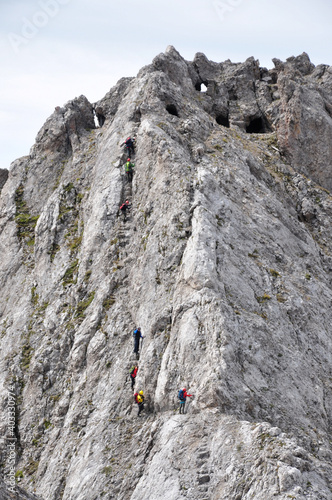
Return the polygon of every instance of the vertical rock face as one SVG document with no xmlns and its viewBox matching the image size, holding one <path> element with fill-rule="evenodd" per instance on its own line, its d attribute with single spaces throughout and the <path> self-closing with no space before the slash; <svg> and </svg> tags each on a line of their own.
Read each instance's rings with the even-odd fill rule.
<svg viewBox="0 0 332 500">
<path fill-rule="evenodd" d="M 0 169 L 0 193 L 4 185 L 7 180 L 8 176 L 8 170 L 4 169 Z"/>
<path fill-rule="evenodd" d="M 331 174 L 332 160 L 332 74 L 331 66 L 321 65 L 314 67 L 305 53 L 300 56 L 289 58 L 285 64 L 281 64 L 278 74 L 278 86 L 280 94 L 279 121 L 277 126 L 278 136 L 280 146 L 295 169 L 308 176 L 331 191 L 332 187 L 332 178 Z M 274 61 L 278 68 L 279 63 Z"/>
<path fill-rule="evenodd" d="M 0 482 L 0 496 L 1 500 L 38 500 L 38 499 L 35 495 L 31 494 L 30 494 L 21 488 L 17 486 L 13 486 L 8 489 L 6 483 L 4 483 L 1 479 Z"/>
<path fill-rule="evenodd" d="M 22 487 L 44 500 L 105 498 L 114 499 L 241 499 L 332 498 L 331 431 L 332 394 L 331 179 L 331 67 L 312 65 L 306 55 L 275 62 L 275 68 L 267 71 L 253 57 L 241 64 L 210 62 L 202 53 L 189 63 L 171 46 L 132 78 L 122 80 L 93 106 L 82 96 L 55 110 L 40 131 L 29 156 L 16 160 L 2 189 L 0 210 L 1 344 L 0 370 L 2 411 L 6 412 L 8 387 L 14 388 L 16 403 L 15 429 L 18 478 Z M 146 396 L 145 410 L 138 419 L 128 372 L 134 363 L 132 331 L 138 325 L 143 333 L 135 390 L 143 390 Z M 133 183 L 127 183 L 123 165 L 128 155 L 120 145 L 128 135 L 136 138 Z M 178 415 L 177 391 L 185 386 L 194 397 L 188 398 L 186 414 Z M 126 222 L 117 209 L 126 198 L 132 203 Z M 7 420 L 1 421 L 1 435 L 8 435 Z M 5 440 L 2 463 L 6 463 Z M 101 126 L 95 129 L 95 116 Z"/>
</svg>

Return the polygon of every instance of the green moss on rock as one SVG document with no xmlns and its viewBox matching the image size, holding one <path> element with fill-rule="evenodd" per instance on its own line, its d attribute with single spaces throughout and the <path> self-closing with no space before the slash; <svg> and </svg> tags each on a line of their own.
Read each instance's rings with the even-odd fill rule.
<svg viewBox="0 0 332 500">
<path fill-rule="evenodd" d="M 75 272 L 76 274 L 79 264 L 79 263 L 78 259 L 75 259 L 70 265 L 67 269 L 63 276 L 62 281 L 64 286 L 71 284 L 74 284 L 78 281 L 75 277 Z"/>
<path fill-rule="evenodd" d="M 24 199 L 24 189 L 21 183 L 20 186 L 16 189 L 15 194 L 15 198 L 16 212 L 15 219 L 17 230 L 17 235 L 20 240 L 24 240 L 30 246 L 34 246 L 34 229 L 38 220 L 39 216 L 32 216 L 29 212 L 27 205 Z"/>
</svg>

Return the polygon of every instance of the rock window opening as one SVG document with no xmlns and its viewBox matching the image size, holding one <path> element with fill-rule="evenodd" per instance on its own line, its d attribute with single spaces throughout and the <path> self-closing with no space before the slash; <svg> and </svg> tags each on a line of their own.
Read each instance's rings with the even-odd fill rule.
<svg viewBox="0 0 332 500">
<path fill-rule="evenodd" d="M 216 117 L 216 121 L 218 124 L 228 128 L 230 127 L 229 120 L 229 119 L 228 115 L 220 114 L 219 113 Z"/>
<path fill-rule="evenodd" d="M 201 83 L 196 83 L 195 88 L 197 91 L 202 92 L 207 92 L 208 88 L 207 83 L 203 83 L 205 82 Z"/>
<path fill-rule="evenodd" d="M 246 128 L 246 132 L 249 133 L 265 133 L 267 130 L 266 126 L 262 117 L 258 117 L 258 118 L 251 119 L 249 123 Z"/>
<path fill-rule="evenodd" d="M 96 127 L 101 127 L 103 126 L 105 121 L 105 117 L 103 113 L 102 112 L 101 108 L 96 108 L 98 109 L 94 110 L 94 120 Z"/>
<path fill-rule="evenodd" d="M 179 117 L 178 112 L 175 105 L 174 104 L 170 104 L 166 106 L 166 109 L 168 113 L 171 113 L 169 114 Z"/>
</svg>

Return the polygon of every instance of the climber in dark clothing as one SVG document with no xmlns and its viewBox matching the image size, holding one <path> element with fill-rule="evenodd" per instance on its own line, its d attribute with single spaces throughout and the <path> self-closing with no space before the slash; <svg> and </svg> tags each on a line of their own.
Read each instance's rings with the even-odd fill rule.
<svg viewBox="0 0 332 500">
<path fill-rule="evenodd" d="M 126 200 L 119 208 L 124 217 L 124 221 L 128 220 L 127 219 L 127 209 L 128 211 L 130 210 L 129 201 L 130 200 Z"/>
<path fill-rule="evenodd" d="M 143 339 L 144 337 L 142 336 L 141 329 L 140 327 L 139 327 L 135 329 L 133 333 L 134 341 L 134 353 L 136 353 L 136 356 L 138 360 L 139 354 L 139 349 L 140 341 L 141 337 Z"/>
<path fill-rule="evenodd" d="M 119 146 L 121 146 L 125 145 L 127 149 L 128 156 L 131 157 L 134 153 L 134 143 L 135 139 L 130 137 L 129 137 Z"/>
<path fill-rule="evenodd" d="M 131 162 L 129 157 L 125 165 L 125 170 L 128 182 L 132 182 L 133 174 L 133 168 L 136 166 L 132 163 Z"/>
</svg>

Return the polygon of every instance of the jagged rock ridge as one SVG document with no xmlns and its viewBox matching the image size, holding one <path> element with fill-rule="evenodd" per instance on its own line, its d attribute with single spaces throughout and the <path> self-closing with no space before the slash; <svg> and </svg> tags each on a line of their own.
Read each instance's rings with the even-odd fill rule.
<svg viewBox="0 0 332 500">
<path fill-rule="evenodd" d="M 123 79 L 100 101 L 92 106 L 83 95 L 55 111 L 40 131 L 29 155 L 14 162 L 1 192 L 1 385 L 3 410 L 7 385 L 15 384 L 17 407 L 17 467 L 22 486 L 42 499 L 114 498 L 119 499 L 204 499 L 331 498 L 331 298 L 331 68 L 324 65 L 314 67 L 306 54 L 282 62 L 274 59 L 275 68 L 267 71 L 253 57 L 241 64 L 213 63 L 200 53 L 190 63 L 171 46 L 134 78 Z M 131 331 L 139 324 L 145 336 L 140 359 L 136 387 L 144 389 L 148 401 L 145 418 L 138 421 L 127 374 L 133 360 Z M 122 166 L 126 158 L 120 144 L 127 135 L 137 136 L 133 185 L 126 183 Z M 195 396 L 184 416 L 175 414 L 177 389 L 185 384 Z M 133 206 L 126 223 L 118 214 L 118 207 L 127 197 Z M 102 127 L 95 129 L 94 111 Z"/>
</svg>

